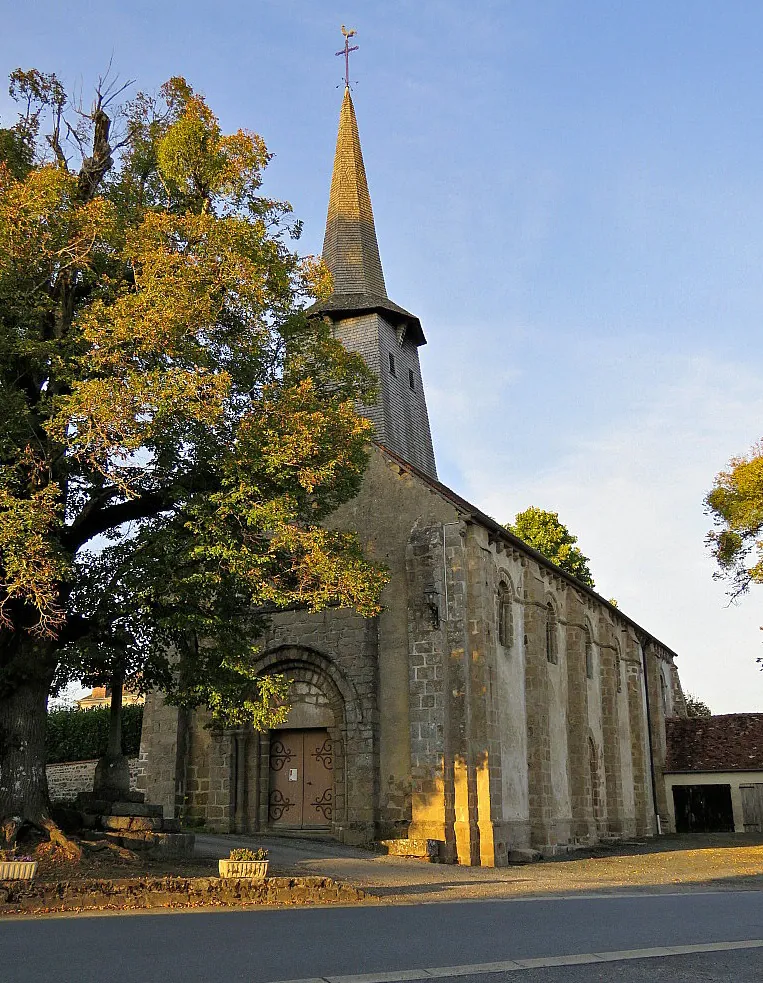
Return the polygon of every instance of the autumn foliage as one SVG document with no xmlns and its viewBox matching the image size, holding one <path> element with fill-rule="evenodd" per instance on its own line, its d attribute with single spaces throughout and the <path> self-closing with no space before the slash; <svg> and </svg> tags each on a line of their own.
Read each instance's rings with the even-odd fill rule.
<svg viewBox="0 0 763 983">
<path fill-rule="evenodd" d="M 262 174 L 270 156 L 260 136 L 245 130 L 225 135 L 206 101 L 182 79 L 171 79 L 157 95 L 140 94 L 120 107 L 114 86 L 102 81 L 91 109 L 73 106 L 56 77 L 18 71 L 10 87 L 22 110 L 14 127 L 0 131 L 0 585 L 0 819 L 44 816 L 46 797 L 42 760 L 46 694 L 72 677 L 100 684 L 115 675 L 162 687 L 176 703 L 208 706 L 221 722 L 265 724 L 279 687 L 253 678 L 253 649 L 270 613 L 286 606 L 350 605 L 367 615 L 375 614 L 385 574 L 367 560 L 354 536 L 324 529 L 322 519 L 357 491 L 365 466 L 370 426 L 353 407 L 374 400 L 373 380 L 361 359 L 336 342 L 327 324 L 304 317 L 305 304 L 331 286 L 321 262 L 300 257 L 292 246 L 300 231 L 286 204 L 261 195 Z"/>
<path fill-rule="evenodd" d="M 752 583 L 763 583 L 763 442 L 758 442 L 748 454 L 732 459 L 727 469 L 717 475 L 713 487 L 706 497 L 707 512 L 713 517 L 716 528 L 708 534 L 707 540 L 718 563 L 718 575 L 730 579 L 733 594 L 743 593 Z"/>
</svg>

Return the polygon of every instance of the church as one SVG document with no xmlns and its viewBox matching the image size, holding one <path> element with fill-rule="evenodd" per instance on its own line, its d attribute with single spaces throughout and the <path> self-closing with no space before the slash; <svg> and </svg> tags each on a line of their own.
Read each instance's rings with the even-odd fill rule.
<svg viewBox="0 0 763 983">
<path fill-rule="evenodd" d="M 141 746 L 147 800 L 164 804 L 165 814 L 221 832 L 314 832 L 359 845 L 390 838 L 435 841 L 440 860 L 470 865 L 501 866 L 537 851 L 549 855 L 606 840 L 653 834 L 667 827 L 670 815 L 665 793 L 666 719 L 686 712 L 673 652 L 619 609 L 522 542 L 438 480 L 418 349 L 427 342 L 419 318 L 388 298 L 350 87 L 343 95 L 322 257 L 333 275 L 334 293 L 310 312 L 329 319 L 346 348 L 360 353 L 379 378 L 378 402 L 362 410 L 375 424 L 375 439 L 361 492 L 332 516 L 333 525 L 357 531 L 371 556 L 387 565 L 390 575 L 380 615 L 368 620 L 350 609 L 278 613 L 259 647 L 259 671 L 284 673 L 291 681 L 289 719 L 269 732 L 209 730 L 204 716 L 165 705 L 159 693 L 148 695 Z"/>
</svg>

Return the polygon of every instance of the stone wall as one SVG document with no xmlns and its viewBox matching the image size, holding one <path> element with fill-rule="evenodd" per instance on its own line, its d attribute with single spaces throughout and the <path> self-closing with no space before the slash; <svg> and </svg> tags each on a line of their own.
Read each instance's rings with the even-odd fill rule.
<svg viewBox="0 0 763 983">
<path fill-rule="evenodd" d="M 611 838 L 656 832 L 654 784 L 660 816 L 667 818 L 662 773 L 666 713 L 682 711 L 682 695 L 671 653 L 653 641 L 616 610 L 479 523 L 465 518 L 447 523 L 415 523 L 407 548 L 407 588 L 409 599 L 409 668 L 413 821 L 409 835 L 444 839 L 446 857 L 463 863 L 504 864 L 510 851 L 534 848 L 549 854 Z M 668 700 L 660 699 L 660 675 L 670 682 Z M 643 669 L 649 667 L 649 715 Z M 500 630 L 500 604 L 511 605 Z"/>
<path fill-rule="evenodd" d="M 144 712 L 139 757 L 144 774 L 144 789 L 147 801 L 163 805 L 164 818 L 174 818 L 183 806 L 184 791 L 185 733 L 188 714 L 176 707 L 167 705 L 158 691 L 147 694 Z"/>
<path fill-rule="evenodd" d="M 379 616 L 367 620 L 348 609 L 282 612 L 259 644 L 259 671 L 285 672 L 294 681 L 292 726 L 303 727 L 321 707 L 335 750 L 333 833 L 351 843 L 399 836 L 441 841 L 444 858 L 467 864 L 504 865 L 513 851 L 538 850 L 548 855 L 605 839 L 655 833 L 655 808 L 668 820 L 662 772 L 665 756 L 665 715 L 684 711 L 673 655 L 615 608 L 497 530 L 446 489 L 428 483 L 382 448 L 374 447 L 360 494 L 334 513 L 332 525 L 358 530 L 369 555 L 387 567 L 390 577 Z M 268 826 L 269 734 L 213 734 L 198 713 L 183 721 L 176 710 L 148 701 L 143 734 L 149 796 L 221 830 L 254 831 Z"/>
<path fill-rule="evenodd" d="M 356 904 L 365 900 L 365 893 L 354 886 L 322 877 L 269 877 L 264 880 L 208 877 L 189 878 L 168 876 L 159 878 L 133 878 L 57 881 L 24 880 L 5 882 L 0 886 L 0 915 L 7 914 L 75 910 L 132 909 L 200 907 L 206 905 L 224 906 L 263 905 Z"/>
<path fill-rule="evenodd" d="M 81 792 L 92 791 L 95 772 L 98 758 L 84 761 L 57 763 L 48 765 L 46 770 L 50 797 L 53 802 L 66 801 L 71 801 Z M 130 774 L 130 790 L 142 790 L 144 775 L 144 769 L 138 757 L 129 758 Z"/>
</svg>

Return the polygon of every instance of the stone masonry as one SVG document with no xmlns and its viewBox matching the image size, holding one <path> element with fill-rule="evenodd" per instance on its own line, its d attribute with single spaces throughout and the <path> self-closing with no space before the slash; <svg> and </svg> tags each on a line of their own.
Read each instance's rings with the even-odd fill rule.
<svg viewBox="0 0 763 983">
<path fill-rule="evenodd" d="M 376 446 L 359 496 L 336 512 L 333 523 L 359 531 L 369 553 L 386 564 L 391 576 L 380 616 L 369 620 L 342 608 L 311 615 L 297 610 L 278 615 L 259 647 L 258 670 L 284 672 L 293 682 L 286 728 L 326 728 L 334 746 L 333 834 L 348 843 L 400 837 L 440 841 L 442 858 L 468 864 L 501 865 L 529 849 L 551 854 L 599 841 L 656 832 L 654 787 L 663 828 L 669 817 L 662 781 L 666 714 L 683 711 L 673 653 L 594 592 L 570 578 L 462 500 L 385 449 Z M 268 830 L 268 765 L 271 734 L 211 731 L 203 714 L 181 715 L 154 696 L 148 701 L 143 739 L 147 796 L 172 812 L 222 831 Z M 660 696 L 660 674 L 671 683 L 671 705 Z M 644 665 L 652 682 L 646 694 Z"/>
<path fill-rule="evenodd" d="M 51 801 L 56 802 L 66 802 L 73 801 L 79 793 L 92 791 L 94 779 L 98 759 L 89 760 L 49 764 L 46 769 L 48 785 Z M 129 762 L 130 778 L 130 791 L 143 791 L 144 770 L 138 758 L 130 758 Z"/>
<path fill-rule="evenodd" d="M 437 480 L 418 348 L 426 342 L 419 320 L 387 297 L 352 98 L 344 92 L 322 256 L 334 279 L 334 292 L 308 311 L 311 317 L 329 318 L 336 337 L 364 358 L 380 383 L 374 406 L 358 407 L 373 422 L 376 438 L 358 497 L 338 509 L 328 524 L 357 533 L 369 556 L 388 568 L 381 614 L 370 620 L 338 607 L 313 615 L 295 609 L 275 616 L 266 637 L 258 639 L 258 673 L 283 672 L 292 682 L 285 730 L 304 746 L 319 733 L 323 746 L 331 748 L 332 770 L 320 790 L 330 807 L 318 828 L 347 842 L 381 840 L 438 841 L 441 858 L 463 864 L 503 865 L 537 851 L 551 854 L 604 840 L 653 833 L 670 822 L 662 775 L 666 749 L 665 718 L 686 713 L 673 653 L 618 609 L 513 536 Z M 277 730 L 258 735 L 245 728 L 225 733 L 211 729 L 203 713 L 187 714 L 165 705 L 158 695 L 149 696 L 141 749 L 147 799 L 162 803 L 165 812 L 221 831 L 264 831 L 283 820 L 270 806 L 298 783 L 299 768 L 282 772 L 286 754 Z"/>
</svg>

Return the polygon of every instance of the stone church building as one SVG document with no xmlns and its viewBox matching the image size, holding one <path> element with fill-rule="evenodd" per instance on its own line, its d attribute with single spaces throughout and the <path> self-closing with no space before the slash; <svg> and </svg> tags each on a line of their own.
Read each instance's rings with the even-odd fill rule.
<svg viewBox="0 0 763 983">
<path fill-rule="evenodd" d="M 142 747 L 148 800 L 164 803 L 166 813 L 202 821 L 218 831 L 321 830 L 351 844 L 393 837 L 439 840 L 441 859 L 476 865 L 500 865 L 532 848 L 548 854 L 606 839 L 650 834 L 669 820 L 664 781 L 666 717 L 686 715 L 674 653 L 620 610 L 543 557 L 438 481 L 418 352 L 426 342 L 419 318 L 388 299 L 353 105 L 349 89 L 344 91 L 322 256 L 333 274 L 334 294 L 313 312 L 329 319 L 347 348 L 360 352 L 380 379 L 378 403 L 365 411 L 375 424 L 376 437 L 362 491 L 331 518 L 337 526 L 357 530 L 372 556 L 385 563 L 391 574 L 379 616 L 367 620 L 351 610 L 333 609 L 316 614 L 290 610 L 275 617 L 258 659 L 262 672 L 284 672 L 292 681 L 288 722 L 267 733 L 210 731 L 204 714 L 180 712 L 152 693 L 146 705 Z"/>
</svg>

